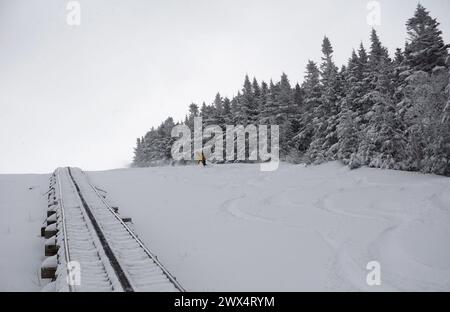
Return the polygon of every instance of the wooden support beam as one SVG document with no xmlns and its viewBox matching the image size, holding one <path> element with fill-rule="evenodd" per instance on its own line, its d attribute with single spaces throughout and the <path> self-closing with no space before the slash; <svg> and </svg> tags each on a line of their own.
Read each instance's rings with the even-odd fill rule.
<svg viewBox="0 0 450 312">
<path fill-rule="evenodd" d="M 57 233 L 57 230 L 56 223 L 54 223 L 52 224 L 47 226 L 45 229 L 44 237 L 47 239 L 52 237 L 53 236 Z"/>
<path fill-rule="evenodd" d="M 51 279 L 55 278 L 55 276 L 57 268 L 57 255 L 55 255 L 50 257 L 49 257 L 44 260 L 41 266 L 41 278 L 51 278 Z"/>
</svg>

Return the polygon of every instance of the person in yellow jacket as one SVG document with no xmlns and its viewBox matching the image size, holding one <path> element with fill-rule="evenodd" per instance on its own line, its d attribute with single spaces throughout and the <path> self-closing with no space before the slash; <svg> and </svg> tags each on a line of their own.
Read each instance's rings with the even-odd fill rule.
<svg viewBox="0 0 450 312">
<path fill-rule="evenodd" d="M 202 164 L 205 168 L 206 164 L 206 159 L 204 154 L 202 150 L 201 154 L 199 154 L 198 164 L 202 163 Z"/>
</svg>

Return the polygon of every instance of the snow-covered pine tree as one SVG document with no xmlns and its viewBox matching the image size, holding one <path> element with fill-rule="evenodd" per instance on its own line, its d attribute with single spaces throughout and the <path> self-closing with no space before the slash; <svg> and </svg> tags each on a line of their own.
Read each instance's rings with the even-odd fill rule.
<svg viewBox="0 0 450 312">
<path fill-rule="evenodd" d="M 293 104 L 292 108 L 290 112 L 288 137 L 287 146 L 288 144 L 286 160 L 295 163 L 299 163 L 301 160 L 302 153 L 298 150 L 297 145 L 297 140 L 296 136 L 301 129 L 301 120 L 302 112 L 304 108 L 304 94 L 303 90 L 297 82 L 292 92 L 292 96 Z"/>
<path fill-rule="evenodd" d="M 185 123 L 193 132 L 194 126 L 194 118 L 199 116 L 199 114 L 200 114 L 198 105 L 194 103 L 192 103 L 189 105 L 189 109 L 187 119 L 185 122 Z"/>
<path fill-rule="evenodd" d="M 259 109 L 264 105 L 260 103 L 263 100 L 262 97 L 261 89 L 255 77 L 251 84 L 250 80 L 247 74 L 245 77 L 244 84 L 242 89 L 242 93 L 238 92 L 237 96 L 232 99 L 231 104 L 231 110 L 233 117 L 233 122 L 234 126 L 241 125 L 245 127 L 248 125 L 255 125 L 259 123 L 263 113 Z M 245 156 L 247 160 L 250 155 L 248 154 L 249 150 L 249 139 L 246 135 L 245 142 Z M 235 148 L 235 157 L 237 151 Z"/>
<path fill-rule="evenodd" d="M 322 95 L 322 102 L 326 103 L 328 114 L 325 145 L 323 147 L 326 153 L 327 159 L 333 159 L 333 152 L 332 148 L 337 142 L 336 128 L 338 123 L 338 116 L 340 109 L 339 103 L 342 96 L 342 87 L 343 73 L 339 71 L 332 58 L 333 52 L 334 52 L 329 39 L 325 36 L 322 52 L 324 53 L 323 62 L 321 66 L 322 88 L 323 88 Z"/>
<path fill-rule="evenodd" d="M 364 113 L 360 100 L 367 91 L 368 89 L 364 81 L 364 76 L 367 71 L 367 55 L 364 46 L 361 44 L 357 54 L 354 50 L 348 62 L 347 68 L 344 74 L 345 83 L 344 84 L 345 91 L 343 92 L 345 95 L 347 105 L 346 106 L 348 110 L 350 110 L 352 118 L 353 118 L 358 129 L 359 129 Z"/>
<path fill-rule="evenodd" d="M 256 123 L 258 116 L 258 104 L 255 98 L 252 85 L 247 74 L 245 77 L 244 85 L 242 90 L 242 94 L 239 99 L 240 106 L 241 120 L 243 125 L 251 124 Z"/>
<path fill-rule="evenodd" d="M 408 20 L 406 24 L 409 42 L 405 50 L 405 59 L 408 66 L 416 71 L 423 71 L 429 73 L 437 66 L 445 66 L 445 61 L 448 54 L 448 49 L 449 45 L 445 44 L 442 35 L 442 31 L 438 28 L 440 24 L 438 23 L 436 19 L 431 17 L 429 12 L 419 3 L 416 9 L 414 16 Z"/>
<path fill-rule="evenodd" d="M 225 121 L 224 117 L 224 113 L 223 100 L 220 94 L 221 93 L 217 93 L 213 103 L 213 107 L 211 121 L 210 119 L 211 124 L 218 125 L 222 127 L 224 130 Z"/>
<path fill-rule="evenodd" d="M 239 91 L 236 96 L 232 98 L 231 103 L 231 112 L 232 116 L 231 120 L 231 124 L 237 125 L 238 124 L 242 124 L 244 123 L 243 116 L 241 112 L 241 104 L 240 102 L 241 94 Z"/>
<path fill-rule="evenodd" d="M 312 123 L 314 111 L 314 108 L 320 104 L 321 94 L 320 77 L 320 73 L 319 69 L 314 61 L 309 60 L 306 67 L 305 78 L 301 87 L 304 94 L 304 98 L 303 105 L 299 121 L 299 129 L 300 129 L 293 139 L 294 147 L 305 161 L 309 161 L 303 155 L 309 148 L 313 138 L 314 132 L 314 128 Z"/>
<path fill-rule="evenodd" d="M 403 89 L 405 86 L 405 80 L 406 76 L 405 74 L 409 67 L 406 64 L 404 51 L 397 47 L 392 65 L 393 68 L 392 73 L 392 79 L 394 94 L 393 94 L 395 105 L 402 101 L 403 94 Z"/>
<path fill-rule="evenodd" d="M 230 99 L 227 97 L 226 96 L 223 100 L 223 115 L 224 125 L 227 125 L 232 124 L 232 120 L 233 120 L 232 116 L 231 103 Z"/>
<path fill-rule="evenodd" d="M 260 109 L 262 105 L 262 91 L 260 86 L 256 78 L 253 78 L 252 84 L 252 88 L 254 103 L 254 108 L 256 111 L 256 113 L 253 119 L 253 123 L 256 124 L 258 123 L 259 119 Z"/>
<path fill-rule="evenodd" d="M 143 148 L 145 157 L 143 164 L 145 166 L 155 166 L 168 163 L 172 160 L 171 153 L 171 147 L 175 139 L 171 137 L 171 131 L 175 124 L 173 118 L 169 117 L 156 129 L 152 128 L 146 135 L 144 140 L 145 144 Z M 141 144 L 142 146 L 142 139 Z"/>
<path fill-rule="evenodd" d="M 280 156 L 282 159 L 286 159 L 286 157 L 289 153 L 290 149 L 290 141 L 294 135 L 292 131 L 292 122 L 294 114 L 294 102 L 292 89 L 287 75 L 283 73 L 275 95 L 275 105 L 276 109 L 275 120 L 275 124 L 279 125 L 280 129 Z"/>
<path fill-rule="evenodd" d="M 143 153 L 142 166 L 150 166 L 152 161 L 154 157 L 154 146 L 153 144 L 157 134 L 156 130 L 153 126 L 146 134 L 141 142 L 141 146 Z"/>
<path fill-rule="evenodd" d="M 258 103 L 258 124 L 265 124 L 266 120 L 265 120 L 267 116 L 265 111 L 266 109 L 266 102 L 268 98 L 269 92 L 269 88 L 268 84 L 264 81 L 262 81 L 261 84 L 260 91 L 260 95 Z"/>
<path fill-rule="evenodd" d="M 356 168 L 360 166 L 359 161 L 355 158 L 359 143 L 359 137 L 358 124 L 360 112 L 360 106 L 358 101 L 361 96 L 362 88 L 363 71 L 360 65 L 360 60 L 355 50 L 353 50 L 347 66 L 345 69 L 341 70 L 343 95 L 340 104 L 340 110 L 338 118 L 337 135 L 338 139 L 336 155 L 337 159 L 341 160 L 345 164 L 349 164 L 351 168 Z M 360 49 L 364 49 L 362 45 Z"/>
<path fill-rule="evenodd" d="M 365 79 L 364 79 L 369 70 L 368 65 L 368 56 L 365 48 L 361 42 L 357 52 L 352 53 L 352 57 L 350 58 L 345 76 L 345 85 L 346 89 L 343 93 L 346 98 L 346 105 L 351 112 L 358 134 L 364 126 L 364 116 L 366 112 L 361 100 L 364 95 L 368 92 L 369 88 Z"/>
<path fill-rule="evenodd" d="M 448 45 L 444 44 L 442 33 L 438 28 L 439 24 L 420 3 L 413 16 L 406 24 L 409 37 L 405 47 L 405 58 L 402 64 L 404 70 L 399 74 L 403 82 L 400 87 L 401 93 L 400 100 L 398 104 L 398 114 L 404 126 L 406 136 L 408 141 L 407 148 L 408 157 L 407 161 L 410 170 L 420 170 L 426 172 L 432 172 L 440 174 L 448 174 L 448 154 L 445 141 L 447 131 L 442 120 L 442 114 L 445 108 L 447 97 L 444 90 L 448 82 L 448 66 L 445 61 L 448 56 Z"/>
<path fill-rule="evenodd" d="M 407 78 L 407 85 L 404 91 L 406 100 L 409 104 L 409 108 L 403 116 L 408 127 L 406 132 L 408 139 L 407 151 L 409 159 L 410 169 L 449 175 L 450 171 L 448 160 L 449 157 L 446 140 L 448 139 L 448 124 L 442 122 L 442 117 L 445 109 L 448 96 L 445 91 L 448 84 L 448 71 L 442 67 L 436 67 L 433 73 L 429 74 L 423 71 L 416 71 Z"/>
<path fill-rule="evenodd" d="M 292 114 L 292 123 L 291 125 L 293 134 L 297 134 L 300 129 L 300 120 L 304 102 L 304 91 L 297 82 L 296 84 L 293 91 L 293 101 L 294 105 Z"/>
<path fill-rule="evenodd" d="M 446 170 L 444 170 L 443 174 L 450 177 L 450 56 L 448 56 L 446 60 L 446 64 L 448 69 L 448 82 L 446 87 L 445 92 L 447 99 L 446 104 L 444 108 L 442 120 L 443 138 L 442 140 L 443 146 L 442 150 L 445 158 L 446 158 Z"/>
<path fill-rule="evenodd" d="M 168 117 L 164 122 L 162 126 L 162 133 L 163 139 L 161 151 L 162 151 L 163 155 L 162 159 L 166 160 L 167 161 L 172 161 L 171 148 L 176 138 L 172 138 L 171 133 L 172 129 L 177 125 L 174 121 L 172 117 Z"/>
<path fill-rule="evenodd" d="M 337 141 L 337 137 L 336 128 L 338 121 L 339 106 L 338 105 L 338 96 L 340 93 L 338 82 L 338 69 L 334 63 L 332 57 L 333 53 L 333 49 L 329 40 L 325 35 L 322 45 L 322 51 L 323 55 L 320 70 L 321 95 L 318 104 L 313 109 L 313 117 L 312 121 L 314 129 L 314 133 L 313 140 L 305 156 L 309 162 L 319 164 L 329 159 L 330 154 L 329 150 Z"/>
<path fill-rule="evenodd" d="M 262 109 L 259 114 L 259 123 L 267 125 L 275 124 L 275 117 L 278 111 L 277 99 L 276 99 L 278 92 L 279 87 L 274 84 L 272 80 L 270 81 L 268 89 L 264 92 L 264 96 L 262 104 Z"/>
<path fill-rule="evenodd" d="M 137 138 L 136 146 L 134 149 L 134 156 L 132 164 L 133 167 L 143 167 L 144 165 L 144 161 L 143 163 L 144 157 L 144 150 L 143 152 L 144 139 L 142 138 Z"/>
<path fill-rule="evenodd" d="M 391 84 L 391 68 L 389 64 L 385 64 L 379 68 L 376 86 L 374 90 L 369 95 L 374 104 L 371 110 L 369 121 L 364 133 L 362 143 L 364 144 L 367 139 L 371 141 L 366 145 L 375 149 L 368 150 L 366 155 L 370 155 L 370 162 L 368 166 L 387 169 L 404 169 L 408 166 L 402 162 L 405 158 L 406 139 L 401 131 L 400 123 L 396 116 L 395 106 L 390 88 Z"/>
<path fill-rule="evenodd" d="M 449 70 L 448 77 L 449 75 L 449 77 L 446 90 L 445 91 L 447 98 L 446 107 L 445 105 L 443 115 L 442 122 L 445 123 L 450 123 L 450 56 L 448 56 L 446 60 L 447 67 Z M 450 136 L 450 133 L 447 134 Z"/>
<path fill-rule="evenodd" d="M 353 117 L 353 112 L 346 98 L 341 100 L 341 107 L 342 109 L 339 115 L 339 122 L 337 126 L 337 130 L 338 144 L 336 154 L 336 158 L 340 160 L 345 164 L 349 165 L 353 169 L 358 168 L 361 164 L 356 158 L 356 154 L 359 143 L 358 138 L 359 135 L 356 123 Z"/>
<path fill-rule="evenodd" d="M 408 37 L 405 47 L 403 61 L 398 65 L 396 70 L 399 77 L 396 98 L 398 108 L 397 113 L 403 121 L 405 113 L 411 109 L 411 101 L 404 97 L 404 90 L 406 87 L 406 80 L 409 76 L 414 75 L 419 71 L 423 71 L 430 74 L 436 66 L 445 66 L 445 60 L 448 55 L 448 49 L 449 45 L 444 44 L 442 33 L 439 29 L 439 24 L 421 4 L 418 4 L 413 17 L 408 20 L 406 24 Z"/>
<path fill-rule="evenodd" d="M 388 108 L 393 105 L 392 101 L 393 93 L 393 85 L 391 80 L 392 72 L 392 64 L 387 49 L 382 45 L 375 29 L 372 29 L 371 38 L 371 49 L 369 54 L 367 71 L 363 74 L 364 88 L 364 92 L 359 101 L 363 113 L 360 126 L 360 135 L 361 139 L 358 149 L 357 158 L 361 161 L 363 165 L 379 166 L 381 163 L 379 159 L 384 159 L 384 156 L 379 155 L 382 148 L 382 140 L 390 138 L 385 137 L 389 131 L 385 129 L 384 135 L 380 131 L 380 127 L 389 127 L 397 124 L 392 120 L 386 121 L 386 124 L 381 125 L 382 119 L 387 117 L 389 111 L 395 112 L 395 108 Z M 394 151 L 386 151 L 386 155 L 396 154 Z M 390 158 L 389 162 L 394 162 Z"/>
<path fill-rule="evenodd" d="M 363 91 L 362 96 L 359 101 L 362 106 L 363 118 L 362 122 L 366 124 L 371 113 L 370 111 L 373 106 L 373 102 L 368 94 L 377 87 L 385 89 L 387 93 L 392 90 L 392 85 L 390 85 L 390 81 L 387 79 L 382 82 L 386 85 L 381 86 L 378 81 L 380 72 L 385 71 L 384 67 L 391 67 L 391 62 L 387 48 L 383 46 L 375 29 L 372 29 L 371 36 L 371 46 L 366 68 L 363 73 Z"/>
<path fill-rule="evenodd" d="M 205 101 L 204 103 L 203 101 L 200 111 L 200 115 L 202 118 L 203 123 L 203 127 L 207 127 L 206 126 L 215 124 L 215 119 L 216 113 L 214 104 L 210 105 L 206 105 Z"/>
</svg>

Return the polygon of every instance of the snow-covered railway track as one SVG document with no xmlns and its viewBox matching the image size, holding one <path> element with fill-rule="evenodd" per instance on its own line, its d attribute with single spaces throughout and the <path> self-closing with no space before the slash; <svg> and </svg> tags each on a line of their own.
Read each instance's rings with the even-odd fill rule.
<svg viewBox="0 0 450 312">
<path fill-rule="evenodd" d="M 49 194 L 49 210 L 45 232 L 47 238 L 46 245 L 46 255 L 50 256 L 43 264 L 43 276 L 52 266 L 56 268 L 54 282 L 50 284 L 58 291 L 185 291 L 182 287 L 140 240 L 98 191 L 90 182 L 86 174 L 77 168 L 58 168 L 52 176 Z"/>
</svg>

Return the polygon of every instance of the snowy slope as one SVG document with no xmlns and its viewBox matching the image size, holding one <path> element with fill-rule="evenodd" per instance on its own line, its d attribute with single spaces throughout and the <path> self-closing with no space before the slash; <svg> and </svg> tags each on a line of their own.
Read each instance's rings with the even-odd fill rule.
<svg viewBox="0 0 450 312">
<path fill-rule="evenodd" d="M 272 291 L 355 290 L 373 291 L 384 290 L 450 290 L 450 179 L 431 175 L 363 168 L 352 172 L 334 162 L 316 167 L 307 167 L 284 164 L 276 172 L 260 172 L 257 165 L 230 165 L 205 168 L 193 167 L 170 167 L 135 169 L 125 169 L 88 173 L 94 183 L 108 191 L 108 198 L 121 207 L 119 212 L 133 217 L 137 232 L 148 246 L 188 290 Z M 382 286 L 370 286 L 366 285 L 367 263 L 374 260 L 380 261 Z"/>
<path fill-rule="evenodd" d="M 276 172 L 260 172 L 258 165 L 230 165 L 205 168 L 193 167 L 169 167 L 138 169 L 125 169 L 88 173 L 95 184 L 108 191 L 108 199 L 120 206 L 120 212 L 133 218 L 135 231 L 188 290 L 322 290 L 450 290 L 450 179 L 431 175 L 363 168 L 352 172 L 334 162 L 317 167 L 307 167 L 284 164 Z M 39 267 L 43 258 L 43 240 L 38 236 L 46 205 L 48 175 L 0 175 L 0 246 L 2 253 L 0 260 L 0 291 L 39 291 Z M 382 286 L 369 287 L 366 283 L 366 264 L 373 260 L 380 261 Z"/>
<path fill-rule="evenodd" d="M 40 265 L 44 257 L 44 243 L 40 235 L 40 227 L 43 221 L 44 211 L 46 211 L 47 198 L 44 194 L 48 189 L 48 175 L 0 175 L 0 248 L 1 252 L 0 263 L 0 291 L 39 291 L 41 287 L 39 284 Z"/>
</svg>

